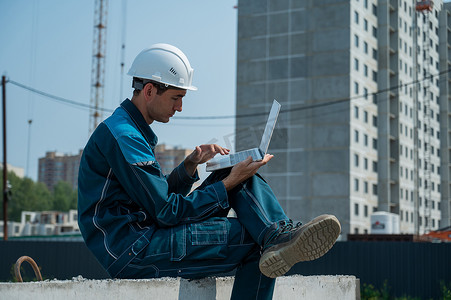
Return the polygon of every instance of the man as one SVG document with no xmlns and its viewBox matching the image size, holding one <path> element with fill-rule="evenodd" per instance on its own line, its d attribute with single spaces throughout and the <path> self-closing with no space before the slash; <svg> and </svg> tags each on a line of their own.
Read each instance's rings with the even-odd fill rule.
<svg viewBox="0 0 451 300">
<path fill-rule="evenodd" d="M 258 169 L 270 161 L 274 156 L 267 154 L 262 161 L 253 161 L 249 158 L 230 169 L 213 172 L 197 189 L 189 193 L 194 182 L 198 179 L 197 166 L 204 163 L 216 155 L 228 155 L 230 150 L 217 145 L 200 145 L 169 175 L 163 175 L 154 154 L 157 138 L 149 125 L 156 121 L 167 123 L 174 114 L 182 111 L 182 100 L 188 90 L 197 90 L 192 84 L 193 71 L 186 56 L 176 47 L 165 44 L 156 44 L 140 53 L 133 63 L 128 74 L 133 77 L 134 94 L 131 100 L 125 100 L 113 114 L 98 126 L 85 147 L 80 165 L 79 178 L 79 223 L 85 242 L 112 278 L 150 278 L 172 276 L 180 276 L 186 278 L 198 278 L 230 271 L 236 269 L 232 298 L 257 299 L 271 299 L 276 277 L 283 275 L 297 262 L 315 259 L 326 253 L 333 245 L 341 230 L 339 222 L 334 216 L 323 215 L 302 226 L 294 224 L 285 214 L 269 186 L 257 173 Z M 235 209 L 237 218 L 227 218 L 228 210 Z"/>
</svg>

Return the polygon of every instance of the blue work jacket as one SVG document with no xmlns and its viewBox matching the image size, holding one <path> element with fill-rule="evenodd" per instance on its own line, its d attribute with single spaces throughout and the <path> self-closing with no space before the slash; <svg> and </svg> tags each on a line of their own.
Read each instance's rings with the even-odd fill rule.
<svg viewBox="0 0 451 300">
<path fill-rule="evenodd" d="M 168 175 L 164 175 L 155 157 L 154 150 L 157 143 L 157 137 L 135 105 L 128 98 L 115 111 L 112 115 L 100 124 L 93 133 L 84 149 L 80 164 L 78 183 L 79 188 L 78 199 L 79 227 L 86 244 L 109 274 L 114 277 L 140 252 L 148 245 L 154 231 L 160 228 L 200 221 L 208 217 L 214 212 L 229 207 L 226 189 L 221 181 L 196 190 L 188 195 L 194 182 L 199 179 L 197 173 L 192 177 L 187 174 L 183 162 Z"/>
</svg>

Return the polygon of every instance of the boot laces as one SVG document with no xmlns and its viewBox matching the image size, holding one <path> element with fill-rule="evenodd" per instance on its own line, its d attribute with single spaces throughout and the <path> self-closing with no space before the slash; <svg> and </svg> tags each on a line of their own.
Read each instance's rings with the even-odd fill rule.
<svg viewBox="0 0 451 300">
<path fill-rule="evenodd" d="M 285 220 L 283 226 L 281 223 L 281 226 L 277 235 L 278 236 L 285 233 L 289 233 L 289 232 L 297 230 L 302 224 L 301 222 L 297 222 L 295 225 L 291 219 L 285 223 Z"/>
<path fill-rule="evenodd" d="M 274 231 L 271 236 L 267 240 L 263 249 L 264 250 L 272 246 L 277 239 L 281 236 L 287 234 L 291 239 L 291 233 L 297 230 L 302 224 L 301 222 L 298 222 L 294 225 L 292 220 L 290 219 L 287 221 L 283 221 L 279 222 L 279 228 Z"/>
</svg>

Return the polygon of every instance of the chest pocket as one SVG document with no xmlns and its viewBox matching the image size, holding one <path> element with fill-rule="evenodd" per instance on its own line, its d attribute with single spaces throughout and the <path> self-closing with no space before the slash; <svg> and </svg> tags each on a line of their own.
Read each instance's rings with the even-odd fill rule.
<svg viewBox="0 0 451 300">
<path fill-rule="evenodd" d="M 178 226 L 172 228 L 171 243 L 171 261 L 192 260 L 219 259 L 226 259 L 229 232 L 230 228 L 230 224 L 227 218 L 214 217 L 206 220 L 202 222 Z"/>
</svg>

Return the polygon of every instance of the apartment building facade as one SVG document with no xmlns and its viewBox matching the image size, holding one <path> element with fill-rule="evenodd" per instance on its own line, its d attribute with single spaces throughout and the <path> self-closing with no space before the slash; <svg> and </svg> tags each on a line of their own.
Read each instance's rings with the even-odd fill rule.
<svg viewBox="0 0 451 300">
<path fill-rule="evenodd" d="M 78 188 L 78 171 L 80 163 L 81 156 L 83 151 L 81 149 L 78 154 L 74 155 L 57 153 L 58 152 L 46 152 L 45 157 L 39 158 L 38 165 L 38 182 L 44 183 L 50 191 L 53 190 L 54 186 L 60 181 L 64 181 L 70 184 L 74 190 Z"/>
<path fill-rule="evenodd" d="M 441 227 L 441 192 L 441 142 L 443 127 L 440 106 L 440 89 L 438 77 L 427 77 L 439 73 L 439 17 L 443 3 L 436 0 L 432 11 L 416 13 L 416 2 L 400 0 L 296 1 L 249 0 L 238 3 L 237 97 L 236 150 L 248 147 L 248 142 L 256 139 L 274 97 L 282 104 L 282 110 L 269 151 L 277 156 L 262 172 L 269 181 L 282 205 L 292 219 L 306 220 L 323 213 L 333 213 L 342 221 L 343 233 L 370 233 L 370 217 L 373 211 L 385 211 L 400 214 L 401 233 L 421 233 Z M 239 118 L 240 114 L 252 114 L 256 117 Z"/>
<path fill-rule="evenodd" d="M 177 167 L 192 151 L 192 150 L 179 147 L 175 146 L 175 147 L 164 144 L 158 144 L 155 148 L 155 155 L 157 160 L 160 165 L 163 174 L 167 175 L 171 173 L 173 169 Z"/>
</svg>

